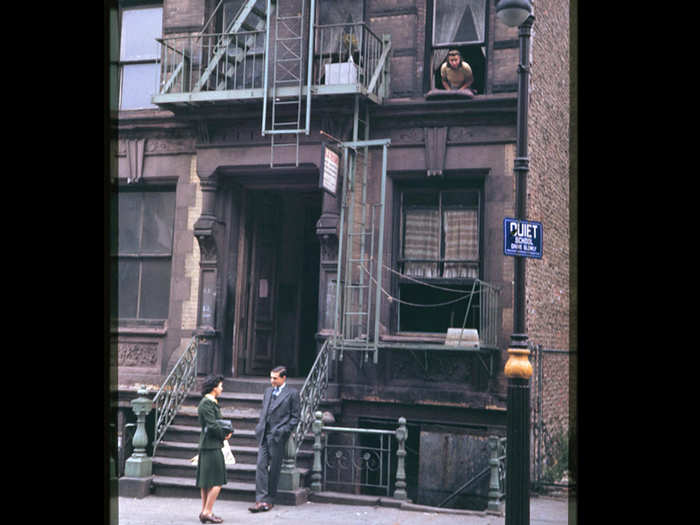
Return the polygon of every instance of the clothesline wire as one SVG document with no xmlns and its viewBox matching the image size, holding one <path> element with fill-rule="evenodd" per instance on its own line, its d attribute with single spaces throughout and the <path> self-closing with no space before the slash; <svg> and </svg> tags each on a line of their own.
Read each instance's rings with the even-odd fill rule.
<svg viewBox="0 0 700 525">
<path fill-rule="evenodd" d="M 457 293 L 464 293 L 464 290 L 460 290 L 438 286 L 433 284 L 422 281 L 403 273 L 396 270 L 382 263 L 383 268 L 388 270 L 393 273 L 407 279 L 422 285 L 426 286 L 440 290 Z M 475 280 L 479 281 L 478 279 Z"/>
<path fill-rule="evenodd" d="M 449 301 L 441 303 L 431 304 L 421 304 L 413 303 L 394 297 L 390 294 L 381 286 L 381 290 L 390 302 L 397 302 L 408 306 L 419 307 L 437 307 L 444 306 L 458 302 L 465 299 L 471 295 L 471 292 L 456 299 Z M 376 286 L 377 282 L 376 279 L 371 275 L 369 271 L 364 265 L 360 264 L 359 267 L 367 273 L 369 277 L 374 283 Z M 463 293 L 463 290 L 459 291 Z"/>
</svg>

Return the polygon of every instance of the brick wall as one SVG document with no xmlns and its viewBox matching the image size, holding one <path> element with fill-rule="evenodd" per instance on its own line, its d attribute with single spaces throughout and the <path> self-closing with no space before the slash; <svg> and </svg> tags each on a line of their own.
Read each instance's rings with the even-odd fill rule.
<svg viewBox="0 0 700 525">
<path fill-rule="evenodd" d="M 531 77 L 529 105 L 529 141 L 530 171 L 528 179 L 528 219 L 542 222 L 544 231 L 542 259 L 529 259 L 526 268 L 527 328 L 530 342 L 548 349 L 570 350 L 570 272 L 569 165 L 570 109 L 569 13 L 568 4 L 555 0 L 537 0 L 532 40 Z M 549 435 L 567 431 L 569 426 L 570 378 L 570 353 L 542 353 L 541 416 Z M 538 391 L 537 377 L 533 375 L 532 392 Z"/>
</svg>

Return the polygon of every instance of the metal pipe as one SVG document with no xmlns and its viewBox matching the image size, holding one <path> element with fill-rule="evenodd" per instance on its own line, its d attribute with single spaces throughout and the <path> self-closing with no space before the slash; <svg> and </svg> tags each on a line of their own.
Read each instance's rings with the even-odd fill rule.
<svg viewBox="0 0 700 525">
<path fill-rule="evenodd" d="M 388 143 L 384 143 L 383 148 L 382 157 L 381 188 L 380 201 L 379 234 L 377 256 L 379 261 L 383 261 L 384 226 L 386 182 L 387 156 L 388 152 Z M 379 341 L 379 324 L 381 311 L 380 304 L 381 299 L 382 279 L 383 269 L 379 263 L 377 266 L 377 284 L 375 306 L 374 350 L 373 363 L 378 364 L 378 354 L 377 345 Z"/>
<path fill-rule="evenodd" d="M 265 135 L 267 111 L 268 85 L 269 54 L 269 40 L 270 30 L 271 8 L 271 0 L 267 0 L 265 48 L 264 69 L 263 100 L 262 117 L 261 134 Z"/>
<path fill-rule="evenodd" d="M 308 135 L 310 130 L 311 100 L 311 86 L 312 80 L 313 58 L 314 34 L 315 2 L 315 0 L 311 0 L 309 16 L 309 40 L 307 62 L 307 85 L 306 94 L 307 98 L 306 109 L 306 118 L 305 125 L 306 135 Z"/>
</svg>

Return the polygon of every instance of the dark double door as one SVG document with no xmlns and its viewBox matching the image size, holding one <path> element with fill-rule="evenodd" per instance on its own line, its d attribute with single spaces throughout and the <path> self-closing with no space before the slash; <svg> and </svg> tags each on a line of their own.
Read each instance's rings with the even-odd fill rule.
<svg viewBox="0 0 700 525">
<path fill-rule="evenodd" d="M 247 286 L 243 287 L 247 311 L 245 332 L 238 350 L 245 353 L 244 375 L 267 376 L 273 366 L 286 365 L 291 376 L 305 376 L 310 368 L 315 354 L 315 339 L 318 297 L 319 245 L 315 233 L 315 222 L 320 212 L 320 198 L 319 193 L 260 191 L 250 191 L 247 205 L 247 223 L 249 230 L 246 238 L 248 255 Z"/>
</svg>

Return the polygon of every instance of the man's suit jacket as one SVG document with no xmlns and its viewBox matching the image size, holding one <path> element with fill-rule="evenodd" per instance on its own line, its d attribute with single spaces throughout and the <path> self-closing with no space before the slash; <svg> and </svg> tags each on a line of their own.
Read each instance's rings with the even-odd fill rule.
<svg viewBox="0 0 700 525">
<path fill-rule="evenodd" d="M 300 404 L 299 395 L 297 391 L 287 384 L 280 392 L 276 399 L 273 399 L 273 387 L 270 387 L 265 390 L 260 418 L 255 430 L 256 441 L 260 446 L 264 437 L 266 421 L 269 423 L 268 431 L 272 436 L 274 443 L 284 445 L 292 431 L 294 430 L 299 420 L 300 414 Z"/>
</svg>

